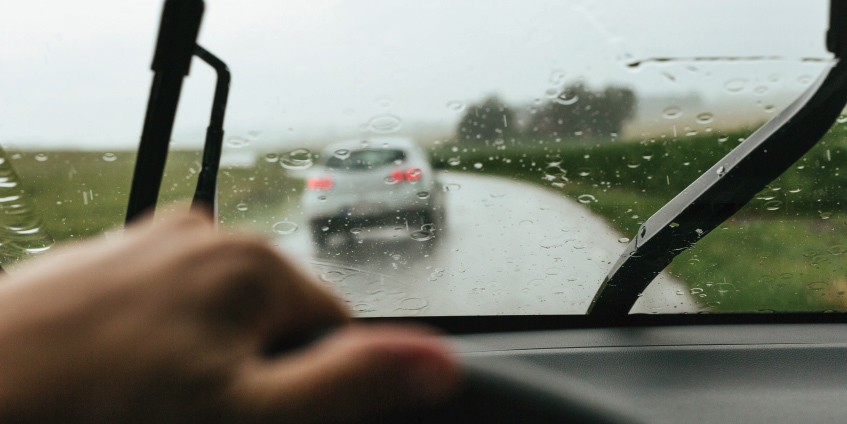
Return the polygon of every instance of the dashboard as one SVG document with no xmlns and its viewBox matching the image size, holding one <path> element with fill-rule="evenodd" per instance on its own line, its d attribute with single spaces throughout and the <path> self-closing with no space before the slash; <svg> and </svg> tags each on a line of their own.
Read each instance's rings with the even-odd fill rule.
<svg viewBox="0 0 847 424">
<path fill-rule="evenodd" d="M 827 323 L 823 324 L 756 324 L 667 326 L 581 329 L 468 335 L 454 336 L 452 340 L 468 371 L 465 391 L 448 405 L 403 416 L 402 421 L 423 422 L 564 422 L 657 423 L 839 423 L 847 413 L 847 324 Z"/>
</svg>

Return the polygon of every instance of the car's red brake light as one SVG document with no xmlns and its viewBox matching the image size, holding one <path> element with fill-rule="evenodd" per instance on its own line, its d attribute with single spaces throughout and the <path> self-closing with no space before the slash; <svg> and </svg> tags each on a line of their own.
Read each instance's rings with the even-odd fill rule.
<svg viewBox="0 0 847 424">
<path fill-rule="evenodd" d="M 398 170 L 393 170 L 389 175 L 388 182 L 393 183 L 398 183 L 403 181 L 404 179 L 404 175 L 402 171 Z"/>
<path fill-rule="evenodd" d="M 421 175 L 421 170 L 416 168 L 414 168 L 406 171 L 405 176 L 406 180 L 411 181 L 416 181 L 420 179 Z"/>
<path fill-rule="evenodd" d="M 420 178 L 422 173 L 420 169 L 415 168 L 404 171 L 398 170 L 393 170 L 389 175 L 386 181 L 393 184 L 399 183 L 404 181 L 417 182 Z"/>
<path fill-rule="evenodd" d="M 310 190 L 328 190 L 332 188 L 333 183 L 332 179 L 326 177 L 323 178 L 311 178 L 307 180 L 307 188 Z"/>
</svg>

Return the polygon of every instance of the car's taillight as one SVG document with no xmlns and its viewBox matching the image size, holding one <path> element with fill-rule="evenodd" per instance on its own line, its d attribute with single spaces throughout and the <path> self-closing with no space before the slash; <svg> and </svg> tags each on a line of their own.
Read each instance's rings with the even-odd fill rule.
<svg viewBox="0 0 847 424">
<path fill-rule="evenodd" d="M 398 183 L 403 181 L 404 179 L 404 174 L 402 171 L 398 170 L 394 170 L 389 174 L 389 178 L 386 180 L 390 183 Z"/>
<path fill-rule="evenodd" d="M 405 171 L 397 170 L 392 171 L 389 175 L 386 181 L 393 184 L 405 181 L 416 182 L 421 178 L 422 173 L 420 169 L 414 168 Z"/>
<path fill-rule="evenodd" d="M 419 169 L 413 168 L 415 169 L 411 169 L 407 170 L 405 174 L 406 180 L 411 181 L 416 181 L 420 179 L 421 175 L 421 170 Z"/>
<path fill-rule="evenodd" d="M 310 190 L 327 190 L 331 189 L 333 184 L 332 179 L 327 177 L 321 178 L 311 178 L 307 180 L 307 188 Z"/>
</svg>

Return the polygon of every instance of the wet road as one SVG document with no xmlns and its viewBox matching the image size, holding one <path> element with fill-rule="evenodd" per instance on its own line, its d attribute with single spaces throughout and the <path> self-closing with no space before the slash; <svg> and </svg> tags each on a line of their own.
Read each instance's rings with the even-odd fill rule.
<svg viewBox="0 0 847 424">
<path fill-rule="evenodd" d="M 309 260 L 322 280 L 339 292 L 360 316 L 551 314 L 584 314 L 601 281 L 626 245 L 618 241 L 622 236 L 578 202 L 541 188 L 500 178 L 458 173 L 445 173 L 440 176 L 441 185 L 446 187 L 444 220 L 436 223 L 435 238 L 419 242 L 409 235 L 419 228 L 394 227 L 365 229 L 358 233 L 332 239 L 328 247 L 319 251 L 312 242 L 308 231 L 300 231 L 278 239 L 281 248 Z M 635 312 L 674 313 L 704 310 L 680 283 L 662 274 L 648 289 L 635 307 Z"/>
</svg>

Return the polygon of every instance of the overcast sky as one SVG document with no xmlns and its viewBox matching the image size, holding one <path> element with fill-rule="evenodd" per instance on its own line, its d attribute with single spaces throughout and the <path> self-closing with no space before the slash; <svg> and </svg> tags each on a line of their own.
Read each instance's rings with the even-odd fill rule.
<svg viewBox="0 0 847 424">
<path fill-rule="evenodd" d="M 696 90 L 709 101 L 734 102 L 751 107 L 771 95 L 799 92 L 826 64 L 799 62 L 800 58 L 828 58 L 823 41 L 827 23 L 828 1 L 684 1 L 676 0 L 628 1 L 372 0 L 366 1 L 308 0 L 208 0 L 199 43 L 226 61 L 233 75 L 226 125 L 229 135 L 246 135 L 250 130 L 289 141 L 323 131 L 355 131 L 373 117 L 387 112 L 402 119 L 407 128 L 422 123 L 453 124 L 461 114 L 446 106 L 450 101 L 473 102 L 492 92 L 515 104 L 530 104 L 565 75 L 565 83 L 581 78 L 595 88 L 612 83 L 633 87 L 640 96 L 681 96 Z M 0 4 L 0 144 L 42 146 L 63 144 L 89 148 L 132 147 L 137 144 L 152 74 L 149 69 L 162 3 L 149 0 L 30 0 Z M 215 73 L 196 59 L 184 89 L 174 138 L 198 144 L 208 119 Z M 651 63 L 633 69 L 625 64 L 651 57 L 695 57 L 699 56 L 777 56 L 784 59 L 755 62 L 699 62 Z M 741 93 L 727 93 L 724 86 L 733 79 L 740 81 Z M 759 87 L 768 87 L 768 93 L 753 93 Z"/>
</svg>

